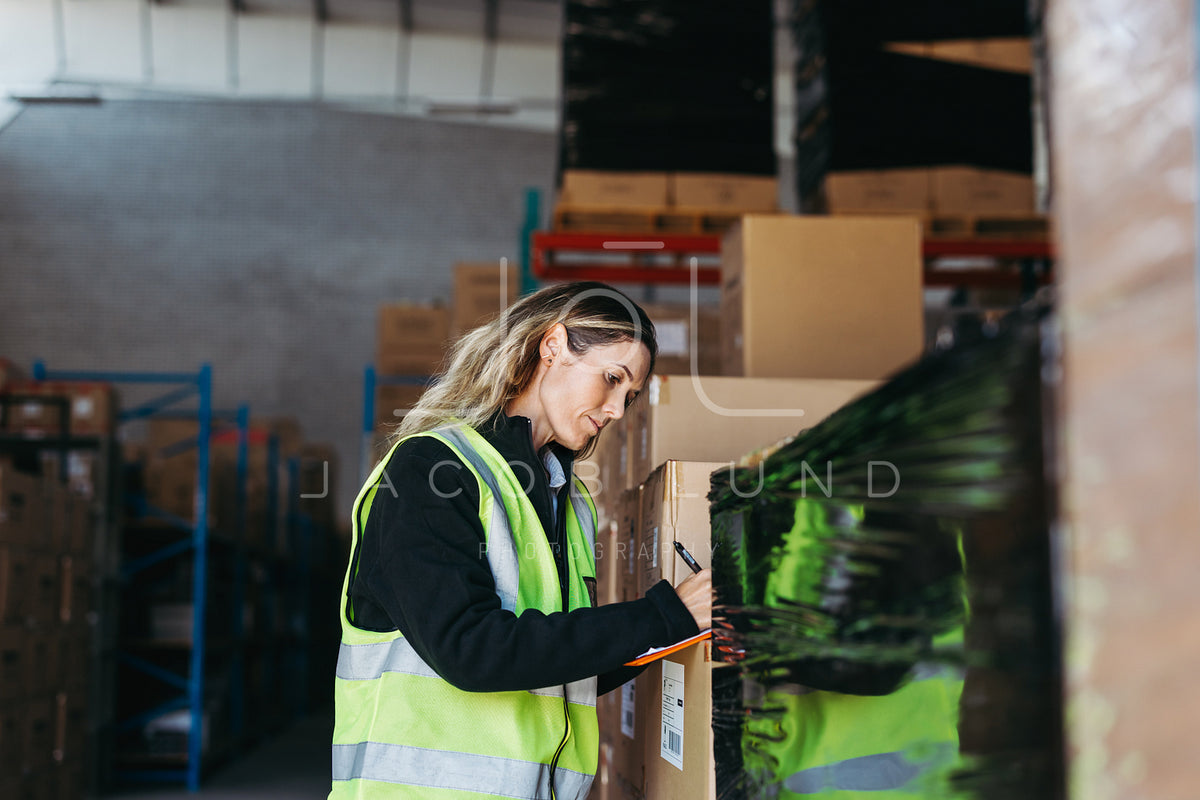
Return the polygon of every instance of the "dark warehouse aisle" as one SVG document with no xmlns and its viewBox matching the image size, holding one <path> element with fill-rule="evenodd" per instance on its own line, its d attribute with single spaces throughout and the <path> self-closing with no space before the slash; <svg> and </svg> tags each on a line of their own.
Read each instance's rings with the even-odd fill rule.
<svg viewBox="0 0 1200 800">
<path fill-rule="evenodd" d="M 330 746 L 333 723 L 332 708 L 309 715 L 300 720 L 274 738 L 264 742 L 242 758 L 220 768 L 205 781 L 198 792 L 192 793 L 184 787 L 148 787 L 128 790 L 104 796 L 106 800 L 261 800 L 266 797 L 275 800 L 325 800 L 330 790 Z"/>
</svg>

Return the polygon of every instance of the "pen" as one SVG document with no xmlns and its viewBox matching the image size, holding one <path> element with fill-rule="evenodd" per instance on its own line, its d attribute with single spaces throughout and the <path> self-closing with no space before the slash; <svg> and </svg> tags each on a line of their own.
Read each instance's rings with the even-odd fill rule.
<svg viewBox="0 0 1200 800">
<path fill-rule="evenodd" d="M 703 568 L 698 564 L 694 558 L 680 542 L 675 541 L 674 546 L 679 554 L 694 573 L 699 573 Z"/>
</svg>

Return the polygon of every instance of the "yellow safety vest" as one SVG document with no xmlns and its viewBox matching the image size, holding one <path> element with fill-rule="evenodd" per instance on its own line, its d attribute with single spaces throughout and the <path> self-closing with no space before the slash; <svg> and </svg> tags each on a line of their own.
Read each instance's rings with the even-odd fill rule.
<svg viewBox="0 0 1200 800">
<path fill-rule="evenodd" d="M 565 685 L 519 691 L 476 693 L 456 689 L 426 665 L 399 631 L 376 632 L 359 629 L 349 621 L 348 588 L 357 564 L 348 565 L 341 602 L 342 635 L 335 684 L 335 725 L 333 737 L 333 786 L 328 800 L 366 799 L 473 800 L 490 797 L 538 800 L 585 800 L 597 768 L 598 740 L 595 676 Z M 502 607 L 518 615 L 531 608 L 547 614 L 591 605 L 584 578 L 594 579 L 595 507 L 577 478 L 570 485 L 566 532 L 569 609 L 564 609 L 555 558 L 534 507 L 505 459 L 476 430 L 464 425 L 450 425 L 425 433 L 447 444 L 477 478 L 480 495 L 479 514 L 486 536 L 487 556 Z M 352 553 L 357 552 L 359 521 L 367 518 L 386 465 L 399 442 L 371 474 L 354 504 Z"/>
<path fill-rule="evenodd" d="M 772 712 L 748 717 L 743 757 L 749 782 L 772 786 L 772 796 L 785 800 L 818 797 L 822 800 L 909 800 L 948 796 L 947 776 L 959 763 L 958 719 L 963 683 L 962 669 L 951 664 L 917 663 L 906 683 L 887 695 L 864 696 L 825 691 L 774 689 L 767 691 L 762 705 Z M 828 525 L 824 504 L 802 499 L 796 501 L 795 528 L 777 557 L 799 563 L 819 563 L 818 542 L 812 534 Z M 785 566 L 772 572 L 765 590 L 768 603 L 779 604 L 779 596 L 814 603 L 809 574 Z M 961 650 L 964 632 L 961 624 L 934 637 L 935 650 Z M 862 507 L 845 507 L 849 519 L 862 520 Z"/>
</svg>

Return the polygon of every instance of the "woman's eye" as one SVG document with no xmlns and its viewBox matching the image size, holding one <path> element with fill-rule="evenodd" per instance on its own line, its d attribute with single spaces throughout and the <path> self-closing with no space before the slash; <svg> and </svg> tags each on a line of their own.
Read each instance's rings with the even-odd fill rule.
<svg viewBox="0 0 1200 800">
<path fill-rule="evenodd" d="M 615 374 L 611 373 L 607 373 L 606 378 L 610 383 L 615 385 L 619 382 L 619 378 Z"/>
</svg>

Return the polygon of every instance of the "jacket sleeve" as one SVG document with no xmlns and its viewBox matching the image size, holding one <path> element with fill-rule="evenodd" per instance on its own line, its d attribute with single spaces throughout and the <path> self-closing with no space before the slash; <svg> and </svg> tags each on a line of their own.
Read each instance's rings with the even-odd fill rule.
<svg viewBox="0 0 1200 800">
<path fill-rule="evenodd" d="M 403 443 L 393 454 L 364 526 L 358 567 L 351 593 L 356 611 L 371 612 L 400 630 L 427 664 L 452 685 L 471 692 L 525 690 L 561 684 L 620 669 L 623 664 L 649 647 L 669 644 L 698 632 L 693 619 L 666 580 L 638 600 L 550 615 L 531 610 L 518 616 L 501 608 L 486 556 L 484 528 L 479 518 L 479 490 L 473 475 L 444 443 L 422 436 Z"/>
</svg>

